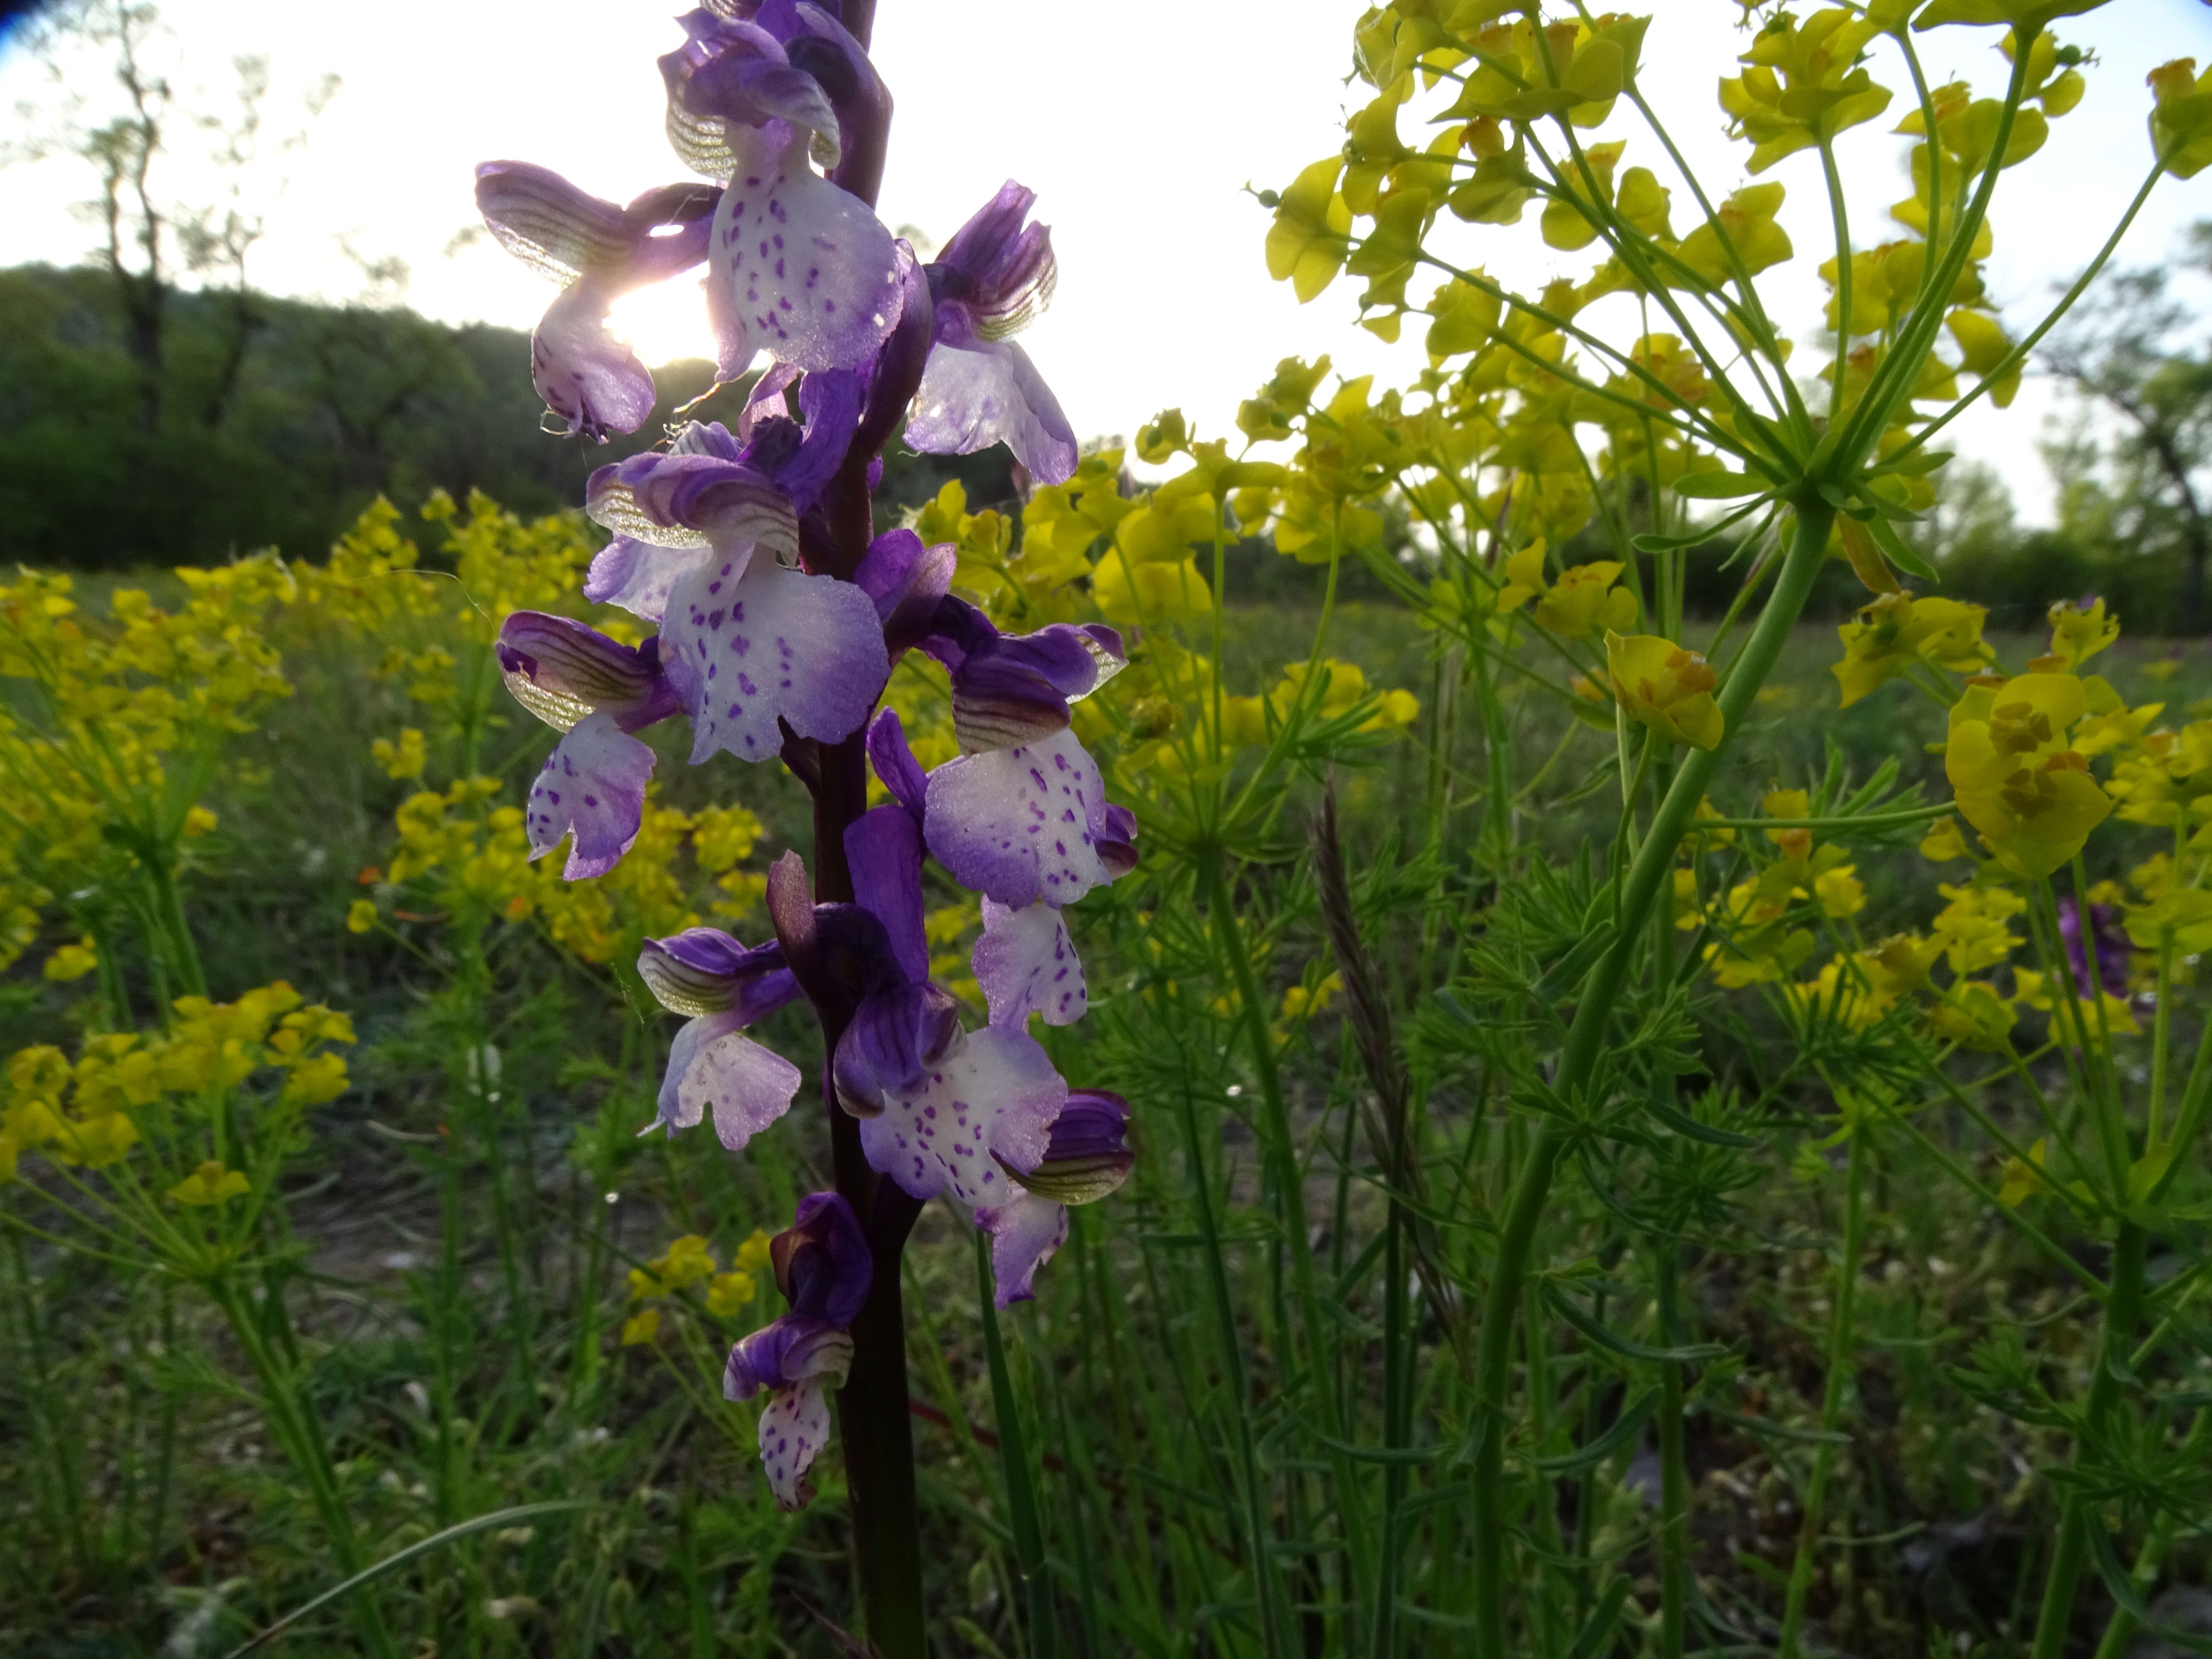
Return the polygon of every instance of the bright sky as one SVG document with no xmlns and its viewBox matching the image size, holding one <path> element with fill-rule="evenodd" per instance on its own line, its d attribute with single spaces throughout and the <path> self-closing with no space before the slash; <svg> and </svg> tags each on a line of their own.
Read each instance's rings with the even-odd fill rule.
<svg viewBox="0 0 2212 1659">
<path fill-rule="evenodd" d="M 1024 0 L 880 0 L 874 57 L 898 100 L 881 216 L 941 241 L 1009 175 L 1037 190 L 1061 263 L 1054 309 L 1024 337 L 1080 434 L 1128 433 L 1161 406 L 1177 405 L 1216 434 L 1280 356 L 1328 352 L 1346 370 L 1409 377 L 1421 361 L 1352 326 L 1359 283 L 1343 278 L 1308 307 L 1266 276 L 1261 246 L 1267 218 L 1242 188 L 1280 184 L 1341 143 L 1341 119 L 1367 88 L 1343 85 L 1357 4 L 1334 0 L 1128 0 L 1112 9 Z M 483 158 L 527 158 L 615 200 L 684 176 L 661 136 L 663 89 L 653 60 L 678 40 L 668 0 L 535 0 L 526 9 L 482 0 L 385 0 L 374 9 L 249 5 L 233 0 L 163 0 L 179 42 L 171 77 L 208 107 L 227 94 L 231 59 L 249 52 L 271 58 L 280 130 L 307 86 L 334 70 L 345 82 L 305 146 L 270 170 L 289 175 L 254 262 L 255 283 L 278 293 L 349 298 L 364 286 L 337 244 L 409 263 L 408 301 L 434 318 L 531 326 L 550 291 L 488 241 L 449 253 L 455 234 L 473 223 L 471 167 Z M 2212 58 L 2212 14 L 2200 0 L 2114 0 L 2093 15 L 2061 21 L 2060 37 L 2095 46 L 2087 96 L 1998 195 L 1990 288 L 2016 334 L 2098 246 L 2148 167 L 2146 70 L 2172 57 Z M 1713 196 L 1747 181 L 1714 99 L 1715 76 L 1741 46 L 1735 0 L 1656 0 L 1643 82 Z M 82 166 L 54 161 L 0 169 L 0 261 L 76 259 L 91 234 L 69 210 L 92 183 Z M 1962 419 L 1957 447 L 2000 466 L 2029 520 L 2048 519 L 2049 487 L 2034 447 L 2052 398 L 2032 381 L 2008 415 Z M 1812 269 L 1832 246 L 1815 156 L 1800 155 L 1772 170 L 1791 194 L 1784 221 L 1802 252 L 1770 306 L 1785 328 L 1808 331 L 1822 297 Z M 1852 224 L 1861 245 L 1887 238 L 1886 206 L 1904 195 L 1906 140 L 1887 134 L 1905 105 L 1846 140 Z M 1456 246 L 1504 280 L 1527 284 L 1586 270 L 1591 259 L 1543 248 L 1531 212 L 1520 228 L 1463 228 Z M 625 319 L 648 362 L 703 352 L 697 285 L 687 280 L 633 301 Z M 2163 184 L 2122 246 L 2123 261 L 2164 261 L 2191 221 L 2212 216 L 2212 174 Z M 1949 29 L 1921 38 L 1929 75 L 2002 90 L 1997 29 Z M 0 44 L 0 107 L 44 94 L 43 72 L 20 49 Z M 1631 138 L 1626 165 L 1660 161 L 1625 105 L 1603 134 Z M 205 177 L 179 165 L 171 185 L 180 195 L 212 194 Z M 1908 87 L 1900 65 L 1883 61 L 1876 79 Z M 1694 222 L 1676 191 L 1676 229 Z"/>
</svg>

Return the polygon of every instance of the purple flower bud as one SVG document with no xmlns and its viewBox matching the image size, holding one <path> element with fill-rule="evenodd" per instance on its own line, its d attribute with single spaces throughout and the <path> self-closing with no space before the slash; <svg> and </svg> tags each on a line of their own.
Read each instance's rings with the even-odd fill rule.
<svg viewBox="0 0 2212 1659">
<path fill-rule="evenodd" d="M 873 770 L 896 801 L 919 821 L 926 808 L 927 777 L 904 738 L 902 720 L 895 709 L 884 708 L 876 715 L 868 731 L 866 747 Z"/>
<path fill-rule="evenodd" d="M 842 1195 L 819 1192 L 801 1200 L 792 1228 L 776 1236 L 769 1248 L 777 1282 L 791 1304 L 789 1313 L 734 1346 L 725 1370 L 725 1397 L 741 1401 L 766 1388 L 774 1395 L 762 1417 L 759 1433 L 764 1469 L 782 1507 L 795 1510 L 811 1495 L 805 1473 L 829 1434 L 827 1390 L 848 1376 L 854 1346 L 848 1330 L 865 1304 L 874 1277 L 872 1252 L 859 1222 Z"/>
<path fill-rule="evenodd" d="M 653 996 L 670 1011 L 694 1018 L 733 1012 L 742 1015 L 742 1024 L 750 1024 L 795 998 L 799 990 L 785 964 L 782 945 L 774 939 L 749 949 L 720 929 L 700 926 L 664 939 L 645 940 L 636 966 Z"/>
<path fill-rule="evenodd" d="M 795 1314 L 823 1319 L 835 1327 L 849 1327 L 865 1304 L 872 1280 L 872 1258 L 863 1231 L 847 1200 L 835 1193 L 816 1193 L 799 1201 L 793 1226 L 770 1241 L 770 1258 L 777 1285 Z"/>
<path fill-rule="evenodd" d="M 874 915 L 884 930 L 892 956 L 904 978 L 917 981 L 928 977 L 928 953 L 924 921 L 921 833 L 919 818 L 904 805 L 896 802 L 871 810 L 846 829 L 844 844 L 857 904 Z"/>
<path fill-rule="evenodd" d="M 1022 330 L 1048 307 L 1057 280 L 1048 227 L 1024 224 L 1036 200 L 1035 192 L 1009 179 L 990 201 L 955 233 L 930 268 L 932 289 L 939 304 L 962 307 L 967 314 L 958 323 L 975 337 L 998 341 Z"/>
<path fill-rule="evenodd" d="M 726 186 L 737 169 L 732 128 L 757 127 L 779 119 L 811 133 L 813 158 L 825 167 L 834 167 L 841 157 L 841 129 L 827 94 L 814 76 L 793 65 L 782 44 L 756 24 L 697 9 L 678 20 L 690 37 L 684 46 L 658 60 L 667 93 L 667 132 L 672 146 L 688 167 Z"/>
<path fill-rule="evenodd" d="M 927 1074 L 957 1052 L 965 1039 L 956 1000 L 941 988 L 926 981 L 900 985 L 866 998 L 860 1005 L 836 1048 L 832 1072 L 839 1099 L 855 1117 L 872 1117 L 882 1112 L 891 1099 L 912 1095 L 924 1086 Z"/>
<path fill-rule="evenodd" d="M 886 649 L 893 662 L 927 637 L 957 565 L 957 548 L 950 543 L 926 548 L 914 531 L 900 527 L 876 538 L 854 574 L 854 580 L 874 599 L 884 629 Z"/>
<path fill-rule="evenodd" d="M 495 650 L 508 689 L 524 706 L 556 730 L 568 731 L 594 709 L 608 708 L 625 731 L 635 731 L 675 713 L 678 705 L 660 669 L 657 637 L 636 647 L 623 645 L 576 620 L 525 610 L 512 613 L 504 620 Z"/>
<path fill-rule="evenodd" d="M 1088 1203 L 1107 1196 L 1121 1186 L 1134 1163 L 1134 1154 L 1125 1145 L 1130 1109 L 1121 1096 L 1104 1091 L 1073 1090 L 1052 1127 L 1045 1157 L 1028 1171 L 1010 1170 L 1027 1190 L 1064 1205 Z"/>
</svg>

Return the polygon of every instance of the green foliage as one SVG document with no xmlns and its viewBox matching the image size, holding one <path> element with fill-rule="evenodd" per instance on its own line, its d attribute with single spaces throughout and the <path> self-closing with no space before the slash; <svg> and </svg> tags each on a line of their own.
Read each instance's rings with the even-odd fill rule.
<svg viewBox="0 0 2212 1659">
<path fill-rule="evenodd" d="M 713 371 L 705 362 L 678 363 L 659 375 L 660 404 L 636 435 L 599 448 L 540 431 L 526 333 L 484 325 L 447 326 L 398 307 L 326 306 L 249 294 L 242 325 L 228 295 L 196 290 L 168 295 L 161 423 L 150 434 L 140 426 L 140 368 L 128 349 L 112 283 L 103 272 L 35 266 L 0 270 L 0 509 L 10 559 L 87 571 L 216 562 L 247 548 L 273 546 L 296 558 L 317 558 L 377 495 L 415 501 L 440 489 L 460 501 L 479 490 L 530 516 L 573 508 L 592 470 L 654 442 L 678 408 L 709 389 Z M 1007 502 L 1013 493 L 1003 453 L 939 459 L 896 452 L 887 458 L 886 505 L 915 505 L 957 477 L 980 502 Z M 702 418 L 733 417 L 745 394 L 740 384 L 696 411 Z M 244 354 L 231 378 L 233 340 Z"/>
</svg>

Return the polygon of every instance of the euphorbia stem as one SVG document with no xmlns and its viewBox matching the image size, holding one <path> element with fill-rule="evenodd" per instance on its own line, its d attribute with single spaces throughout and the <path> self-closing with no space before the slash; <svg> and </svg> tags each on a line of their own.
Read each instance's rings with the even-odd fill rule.
<svg viewBox="0 0 2212 1659">
<path fill-rule="evenodd" d="M 1479 1444 L 1474 1484 L 1474 1607 L 1477 1659 L 1509 1659 L 1504 1585 L 1506 1531 L 1504 1462 L 1505 1407 L 1510 1381 L 1513 1329 L 1526 1267 L 1559 1161 L 1576 1133 L 1564 1116 L 1546 1116 L 1515 1181 L 1499 1235 L 1496 1261 L 1486 1297 L 1476 1401 L 1487 1423 Z M 1643 928 L 1662 886 L 1669 884 L 1678 843 L 1710 782 L 1722 749 L 1691 751 L 1661 803 L 1623 888 L 1618 937 L 1600 959 L 1583 988 L 1553 1085 L 1555 1095 L 1572 1109 L 1596 1068 L 1614 1003 L 1624 984 Z M 1775 590 L 1717 698 L 1726 726 L 1722 747 L 1739 730 L 1758 690 L 1773 670 L 1817 576 L 1835 513 L 1808 487 L 1796 500 L 1796 529 Z"/>
<path fill-rule="evenodd" d="M 2142 1228 L 2132 1223 L 2123 1223 L 2118 1229 L 2094 1375 L 2086 1405 L 2082 1433 L 2076 1442 L 2077 1459 L 2082 1442 L 2098 1438 L 2119 1398 L 2119 1370 L 2127 1364 L 2142 1308 L 2148 1240 Z M 2032 1651 L 2033 1659 L 2058 1659 L 2067 1644 L 2076 1590 L 2087 1557 L 2088 1528 L 2105 1524 L 2091 1506 L 2072 1498 L 2064 1500 L 2059 1532 L 2045 1585 Z"/>
<path fill-rule="evenodd" d="M 1820 1428 L 1825 1437 L 1816 1449 L 1813 1470 L 1802 1501 L 1800 1536 L 1786 1594 L 1785 1608 L 1778 1650 L 1778 1659 L 1793 1659 L 1800 1651 L 1804 1611 L 1814 1574 L 1818 1542 L 1825 1522 L 1825 1490 L 1832 1468 L 1837 1427 L 1852 1368 L 1856 1296 L 1863 1244 L 1865 1152 L 1866 1129 L 1856 1126 L 1849 1135 L 1844 1235 L 1834 1293 Z"/>
</svg>

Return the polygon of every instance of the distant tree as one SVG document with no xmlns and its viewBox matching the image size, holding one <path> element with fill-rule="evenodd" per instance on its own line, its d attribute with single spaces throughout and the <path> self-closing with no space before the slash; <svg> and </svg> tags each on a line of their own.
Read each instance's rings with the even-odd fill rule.
<svg viewBox="0 0 2212 1659">
<path fill-rule="evenodd" d="M 2202 632 L 2212 620 L 2207 607 L 2207 563 L 2212 554 L 2212 356 L 2197 327 L 2200 319 L 2171 293 L 2169 269 L 2147 268 L 2114 273 L 2076 309 L 2042 349 L 2043 365 L 2084 399 L 2115 417 L 2107 440 L 2089 422 L 2077 422 L 2045 449 L 2060 487 L 2060 532 L 2114 555 L 2180 561 L 2177 625 L 2180 632 Z M 2193 228 L 2186 266 L 2212 270 L 2212 221 Z"/>
<path fill-rule="evenodd" d="M 304 126 L 272 141 L 264 126 L 270 78 L 265 57 L 238 57 L 234 106 L 220 112 L 183 108 L 171 76 L 177 45 L 150 0 L 63 0 L 33 15 L 22 30 L 23 46 L 46 69 L 46 96 L 17 104 L 19 137 L 0 148 L 0 161 L 18 164 L 70 156 L 87 163 L 96 178 L 96 194 L 78 207 L 100 234 L 90 257 L 113 283 L 126 349 L 137 368 L 137 429 L 149 436 L 161 431 L 169 387 L 167 326 L 171 295 L 182 282 L 221 290 L 227 297 L 228 336 L 193 411 L 204 427 L 219 425 L 229 408 L 258 318 L 247 281 L 247 258 L 266 228 L 262 205 L 283 188 L 269 165 L 305 141 Z M 195 202 L 173 192 L 167 182 L 181 148 L 189 149 L 221 181 L 216 200 Z M 304 101 L 309 120 L 319 115 L 340 84 L 331 75 L 316 84 Z"/>
</svg>

